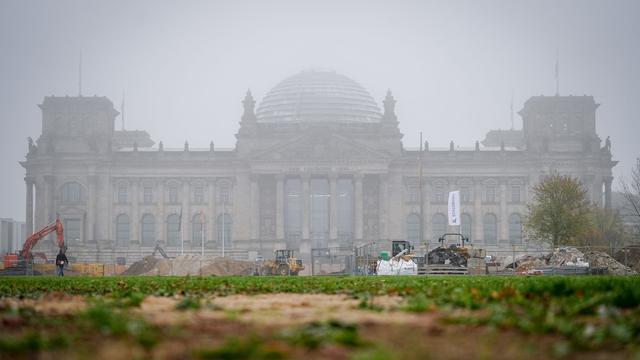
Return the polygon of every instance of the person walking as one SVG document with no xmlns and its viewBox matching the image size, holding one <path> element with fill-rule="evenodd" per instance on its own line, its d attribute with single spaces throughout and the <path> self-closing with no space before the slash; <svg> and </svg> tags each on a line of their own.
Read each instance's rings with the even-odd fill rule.
<svg viewBox="0 0 640 360">
<path fill-rule="evenodd" d="M 68 264 L 68 260 L 65 254 L 61 249 L 56 257 L 57 275 L 60 276 L 64 276 L 64 272 L 63 272 L 65 264 Z"/>
</svg>

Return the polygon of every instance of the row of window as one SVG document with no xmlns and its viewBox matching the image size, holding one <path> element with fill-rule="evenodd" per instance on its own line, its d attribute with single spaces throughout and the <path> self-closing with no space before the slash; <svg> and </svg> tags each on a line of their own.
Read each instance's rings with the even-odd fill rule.
<svg viewBox="0 0 640 360">
<path fill-rule="evenodd" d="M 497 215 L 490 213 L 484 215 L 482 220 L 484 240 L 484 244 L 497 244 L 498 236 Z M 522 215 L 513 212 L 508 219 L 508 239 L 510 243 L 519 244 L 522 242 Z M 410 214 L 407 218 L 406 222 L 407 230 L 407 240 L 417 243 L 420 239 L 420 218 L 418 214 Z M 443 234 L 447 232 L 447 219 L 445 215 L 439 213 L 432 216 L 431 227 L 432 240 L 436 240 Z M 461 216 L 461 223 L 460 232 L 467 237 L 473 242 L 472 223 L 472 216 L 463 212 Z"/>
<path fill-rule="evenodd" d="M 217 187 L 217 201 L 226 203 L 230 202 L 230 185 L 224 184 Z M 191 195 L 192 193 L 191 200 L 194 203 L 205 203 L 205 186 L 196 186 L 192 188 Z M 168 203 L 176 204 L 180 202 L 180 193 L 177 186 L 169 186 L 166 191 L 167 196 L 166 199 Z M 150 204 L 155 202 L 154 197 L 154 188 L 150 186 L 142 186 L 142 202 L 146 204 Z M 117 203 L 125 203 L 129 202 L 129 188 L 126 186 L 119 186 L 117 190 Z"/>
<path fill-rule="evenodd" d="M 81 203 L 85 201 L 84 187 L 78 182 L 69 182 L 62 185 L 61 195 L 62 203 L 67 204 Z M 217 186 L 217 201 L 228 203 L 231 199 L 231 184 L 223 183 Z M 205 186 L 196 186 L 192 188 L 191 197 L 192 202 L 197 203 L 205 203 Z M 142 202 L 146 204 L 154 203 L 156 194 L 153 187 L 149 186 L 142 186 Z M 168 203 L 180 203 L 180 193 L 177 186 L 168 186 L 166 193 Z M 125 203 L 129 202 L 130 195 L 128 186 L 118 186 L 116 195 L 118 203 Z"/>
<path fill-rule="evenodd" d="M 433 187 L 430 196 L 431 202 L 440 203 L 446 202 L 448 198 L 448 188 L 442 185 L 437 185 Z M 489 203 L 494 203 L 499 201 L 499 194 L 496 186 L 491 185 L 484 187 L 484 196 L 483 201 Z M 509 201 L 513 203 L 520 203 L 522 200 L 521 194 L 523 188 L 519 185 L 510 185 Z M 418 186 L 414 184 L 407 184 L 407 202 L 419 202 Z M 460 199 L 462 203 L 468 203 L 472 201 L 472 192 L 470 186 L 462 186 L 459 188 L 460 192 Z"/>
<path fill-rule="evenodd" d="M 140 232 L 139 236 L 142 246 L 154 246 L 158 240 L 156 237 L 156 220 L 154 215 L 150 214 L 144 214 L 140 221 Z M 176 246 L 180 245 L 181 233 L 181 222 L 180 215 L 176 214 L 170 214 L 166 220 L 166 244 L 170 246 Z M 119 214 L 116 219 L 116 244 L 119 246 L 128 246 L 131 238 L 131 232 L 130 219 L 127 214 Z M 230 244 L 232 240 L 232 217 L 228 214 L 220 214 L 217 218 L 217 236 L 216 240 L 218 244 L 226 243 Z M 206 218 L 197 213 L 191 220 L 191 230 L 192 246 L 200 246 L 203 239 L 207 239 L 206 228 Z"/>
</svg>

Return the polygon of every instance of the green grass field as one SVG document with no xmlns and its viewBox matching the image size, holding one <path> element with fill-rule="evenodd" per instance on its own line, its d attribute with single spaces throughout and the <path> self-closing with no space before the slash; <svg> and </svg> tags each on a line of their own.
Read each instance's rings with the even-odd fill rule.
<svg viewBox="0 0 640 360">
<path fill-rule="evenodd" d="M 229 326 L 245 326 L 246 321 L 238 322 L 232 313 L 211 305 L 211 299 L 236 295 L 281 294 L 329 294 L 357 300 L 357 307 L 354 311 L 392 316 L 396 314 L 413 314 L 417 317 L 437 316 L 438 325 L 448 329 L 471 329 L 477 331 L 507 332 L 526 342 L 530 339 L 552 339 L 544 351 L 549 357 L 582 354 L 611 353 L 624 357 L 636 355 L 640 344 L 640 277 L 481 277 L 465 276 L 461 277 L 103 277 L 96 278 L 16 277 L 0 278 L 0 314 L 3 320 L 0 326 L 0 355 L 27 356 L 36 352 L 56 352 L 77 354 L 77 343 L 89 335 L 88 343 L 102 342 L 89 334 L 93 332 L 110 341 L 131 341 L 144 352 L 156 350 L 174 332 L 184 334 L 190 331 L 182 325 L 176 325 L 170 330 L 160 327 L 139 309 L 145 299 L 160 297 L 176 300 L 173 310 L 180 313 L 222 312 Z M 305 358 L 314 358 L 322 344 L 344 350 L 345 358 L 364 356 L 363 351 L 369 348 L 360 334 L 363 325 L 336 321 L 293 326 L 294 333 L 303 333 L 303 340 L 277 330 L 269 336 L 243 336 L 230 338 L 215 346 L 189 353 L 187 357 L 214 358 L 265 358 L 297 357 L 305 349 Z M 61 314 L 36 310 L 53 294 L 81 297 L 86 306 L 82 311 Z M 401 353 L 391 353 L 384 346 L 375 350 L 370 356 L 382 358 L 407 357 Z M 266 344 L 277 340 L 289 350 L 274 355 L 265 349 Z M 401 299 L 391 307 L 378 306 L 375 299 L 390 298 Z M 60 337 L 42 326 L 61 324 L 65 330 Z M 373 337 L 385 337 L 384 332 L 370 331 Z M 234 348 L 246 349 L 244 353 L 233 353 Z M 532 352 L 533 358 L 540 358 L 541 352 Z M 38 307 L 29 301 L 40 301 Z"/>
</svg>

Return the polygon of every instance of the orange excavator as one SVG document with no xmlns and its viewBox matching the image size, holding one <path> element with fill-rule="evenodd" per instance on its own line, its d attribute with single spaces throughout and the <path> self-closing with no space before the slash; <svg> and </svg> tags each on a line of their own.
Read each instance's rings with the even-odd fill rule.
<svg viewBox="0 0 640 360">
<path fill-rule="evenodd" d="M 49 224 L 26 239 L 22 250 L 17 253 L 4 255 L 4 270 L 0 274 L 6 275 L 13 274 L 22 274 L 26 273 L 27 264 L 31 264 L 35 256 L 42 258 L 46 261 L 47 259 L 45 253 L 40 253 L 32 252 L 33 247 L 37 244 L 37 242 L 51 233 L 56 232 L 56 238 L 59 248 L 64 252 L 66 249 L 63 233 L 63 225 L 59 218 L 56 221 Z"/>
</svg>

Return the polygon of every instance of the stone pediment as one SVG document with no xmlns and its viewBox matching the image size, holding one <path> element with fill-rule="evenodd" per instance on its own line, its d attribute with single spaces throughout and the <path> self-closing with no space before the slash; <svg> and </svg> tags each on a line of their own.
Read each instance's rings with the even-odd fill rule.
<svg viewBox="0 0 640 360">
<path fill-rule="evenodd" d="M 352 139 L 333 134 L 314 134 L 312 135 L 302 135 L 287 142 L 281 143 L 266 149 L 259 150 L 252 154 L 251 158 L 258 160 L 314 160 L 319 161 L 326 160 L 381 159 L 389 158 L 389 154 Z"/>
</svg>

